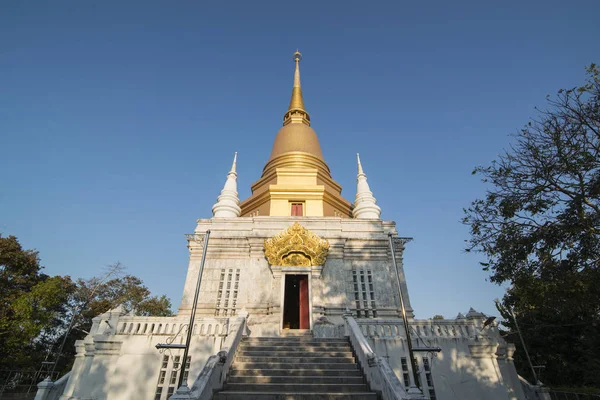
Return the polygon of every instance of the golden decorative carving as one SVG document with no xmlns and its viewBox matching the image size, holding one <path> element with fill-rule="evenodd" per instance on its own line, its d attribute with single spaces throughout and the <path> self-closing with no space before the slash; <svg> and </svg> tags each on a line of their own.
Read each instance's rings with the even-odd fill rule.
<svg viewBox="0 0 600 400">
<path fill-rule="evenodd" d="M 320 266 L 324 264 L 329 250 L 329 244 L 327 240 L 321 238 L 296 222 L 292 226 L 280 233 L 269 239 L 265 240 L 265 255 L 271 265 L 282 266 Z"/>
</svg>

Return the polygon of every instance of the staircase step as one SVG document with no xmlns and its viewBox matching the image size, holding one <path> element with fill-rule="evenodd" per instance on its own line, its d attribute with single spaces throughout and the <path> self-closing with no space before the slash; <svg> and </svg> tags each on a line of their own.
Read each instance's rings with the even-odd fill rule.
<svg viewBox="0 0 600 400">
<path fill-rule="evenodd" d="M 264 357 L 252 356 L 248 357 L 244 356 L 236 356 L 235 361 L 243 363 L 251 362 L 258 363 L 273 363 L 273 362 L 290 364 L 305 363 L 318 363 L 322 362 L 329 363 L 354 363 L 354 359 L 352 356 L 346 357 L 328 357 L 314 356 L 314 353 L 312 357 L 282 357 L 276 356 Z"/>
<path fill-rule="evenodd" d="M 249 369 L 308 369 L 312 370 L 319 369 L 324 370 L 335 369 L 333 370 L 345 369 L 349 370 L 358 369 L 357 364 L 347 363 L 297 363 L 289 364 L 291 363 L 271 362 L 265 363 L 247 362 L 243 363 L 239 362 L 235 362 L 231 367 L 238 370 Z"/>
<path fill-rule="evenodd" d="M 357 376 L 316 376 L 312 375 L 308 376 L 267 376 L 255 375 L 253 376 L 231 376 L 227 379 L 229 383 L 249 383 L 253 384 L 260 383 L 299 383 L 332 384 L 336 385 L 345 384 L 364 384 L 364 379 L 361 375 Z"/>
<path fill-rule="evenodd" d="M 219 400 L 357 400 L 378 400 L 378 393 L 370 392 L 362 371 L 355 360 L 352 348 L 347 338 L 327 339 L 316 339 L 308 332 L 289 331 L 284 337 L 263 337 L 245 338 L 241 341 L 222 391 L 215 393 L 212 399 Z"/>
<path fill-rule="evenodd" d="M 245 349 L 240 349 L 236 354 L 237 357 L 313 357 L 317 356 L 326 357 L 353 357 L 353 353 L 351 351 L 331 350 L 307 351 L 302 349 L 296 350 L 284 349 L 273 351 L 258 351 L 252 348 Z"/>
<path fill-rule="evenodd" d="M 298 337 L 302 337 L 307 336 L 312 337 L 312 332 L 308 329 L 285 329 L 280 332 L 281 336 Z"/>
<path fill-rule="evenodd" d="M 324 393 L 330 392 L 339 393 L 366 392 L 368 389 L 365 383 L 357 384 L 329 384 L 307 383 L 264 383 L 266 384 L 230 383 L 226 382 L 224 385 L 224 391 L 251 392 L 272 392 L 283 393 L 296 392 L 311 393 L 309 392 Z"/>
<path fill-rule="evenodd" d="M 328 338 L 314 338 L 311 336 L 309 337 L 272 337 L 250 338 L 244 338 L 241 343 L 263 343 L 267 342 L 272 343 L 292 343 L 296 344 L 301 343 L 324 343 L 328 344 L 333 343 L 341 343 L 348 344 L 348 339 Z"/>
<path fill-rule="evenodd" d="M 238 351 L 247 351 L 249 350 L 256 351 L 322 351 L 326 350 L 331 351 L 351 351 L 351 347 L 348 343 L 322 344 L 302 344 L 293 343 L 289 344 L 283 344 L 279 345 L 267 344 L 261 344 L 253 345 L 241 344 Z"/>
<path fill-rule="evenodd" d="M 239 345 L 266 346 L 295 345 L 294 346 L 302 345 L 331 346 L 339 345 L 344 346 L 349 345 L 348 341 L 324 341 L 312 339 L 310 340 L 295 340 L 287 338 L 283 338 L 280 340 L 266 340 L 246 341 L 242 341 Z"/>
<path fill-rule="evenodd" d="M 213 400 L 343 400 L 347 399 L 354 400 L 377 400 L 377 394 L 372 392 L 352 393 L 302 393 L 298 392 L 286 393 L 263 393 L 255 392 L 251 393 L 247 392 L 224 391 L 213 394 Z"/>
<path fill-rule="evenodd" d="M 294 377 L 313 376 L 333 377 L 334 376 L 362 377 L 362 371 L 357 368 L 355 369 L 325 369 L 321 370 L 303 369 L 236 369 L 236 365 L 234 364 L 229 375 L 230 377 L 241 376 L 290 376 Z"/>
<path fill-rule="evenodd" d="M 328 347 L 343 347 L 345 348 L 351 345 L 347 342 L 330 342 L 308 341 L 259 341 L 255 342 L 244 342 L 240 343 L 240 348 L 247 347 Z"/>
</svg>

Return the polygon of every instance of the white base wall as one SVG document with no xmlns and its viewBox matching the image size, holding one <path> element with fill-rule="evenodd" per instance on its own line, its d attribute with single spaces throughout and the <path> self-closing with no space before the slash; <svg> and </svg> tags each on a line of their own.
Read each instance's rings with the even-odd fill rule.
<svg viewBox="0 0 600 400">
<path fill-rule="evenodd" d="M 211 233 L 198 304 L 198 321 L 195 325 L 190 352 L 192 359 L 188 382 L 193 382 L 209 357 L 219 351 L 228 333 L 229 317 L 244 309 L 248 311 L 248 334 L 252 337 L 279 336 L 282 331 L 282 320 L 285 274 L 306 274 L 309 278 L 309 305 L 311 326 L 314 337 L 344 337 L 343 314 L 348 310 L 357 317 L 356 321 L 378 356 L 388 357 L 389 363 L 403 383 L 402 359 L 407 353 L 400 313 L 399 292 L 390 253 L 388 234 L 397 235 L 394 223 L 390 221 L 346 219 L 334 217 L 244 217 L 199 220 L 194 235 L 187 236 L 190 260 L 178 317 L 165 318 L 125 316 L 119 308 L 96 317 L 90 335 L 77 343 L 77 358 L 61 399 L 95 399 L 99 400 L 154 399 L 164 356 L 155 347 L 157 343 L 166 343 L 167 339 L 183 344 L 184 332 L 178 332 L 188 321 L 203 250 L 202 234 L 210 229 Z M 512 360 L 513 347 L 507 346 L 493 326 L 482 329 L 482 314 L 472 310 L 464 317 L 454 320 L 414 320 L 402 263 L 403 244 L 397 242 L 395 250 L 398 266 L 398 275 L 411 325 L 429 346 L 439 346 L 443 351 L 430 360 L 431 379 L 438 400 L 478 400 L 483 399 L 524 400 Z M 264 253 L 264 242 L 290 226 L 296 222 L 328 241 L 330 246 L 326 261 L 322 266 L 296 267 L 269 265 Z M 169 384 L 163 384 L 162 400 L 166 400 Z M 369 280 L 357 283 L 355 277 L 363 275 Z M 172 370 L 167 367 L 165 379 L 169 383 Z M 426 371 L 421 371 L 421 382 L 427 382 Z M 171 356 L 182 354 L 182 350 L 171 350 Z M 423 369 L 421 353 L 419 368 Z"/>
</svg>

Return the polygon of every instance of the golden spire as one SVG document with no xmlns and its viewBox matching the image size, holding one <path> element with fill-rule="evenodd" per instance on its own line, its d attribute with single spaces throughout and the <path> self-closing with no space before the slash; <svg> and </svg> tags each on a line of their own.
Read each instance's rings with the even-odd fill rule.
<svg viewBox="0 0 600 400">
<path fill-rule="evenodd" d="M 295 65 L 294 84 L 290 104 L 288 110 L 284 116 L 284 120 L 283 124 L 284 126 L 290 123 L 303 123 L 310 126 L 310 118 L 304 107 L 303 99 L 300 81 L 300 73 L 299 64 L 302 57 L 301 52 L 297 51 L 294 54 Z"/>
<path fill-rule="evenodd" d="M 324 159 L 316 132 L 310 126 L 310 118 L 304 107 L 301 88 L 299 65 L 302 56 L 297 50 L 294 54 L 295 67 L 294 82 L 290 105 L 284 116 L 283 125 L 275 137 L 270 157 L 263 169 L 262 177 L 252 185 L 252 195 L 240 204 L 242 216 L 291 216 L 291 203 L 301 202 L 304 215 L 316 217 L 352 217 L 352 204 L 341 196 L 341 186 L 331 178 L 330 170 Z"/>
</svg>

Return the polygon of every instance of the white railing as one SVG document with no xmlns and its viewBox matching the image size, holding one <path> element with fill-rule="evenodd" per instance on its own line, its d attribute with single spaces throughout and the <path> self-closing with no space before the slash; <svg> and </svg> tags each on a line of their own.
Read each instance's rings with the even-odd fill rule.
<svg viewBox="0 0 600 400">
<path fill-rule="evenodd" d="M 461 337 L 468 338 L 476 333 L 474 322 L 469 320 L 415 320 L 410 323 L 410 327 L 420 336 L 424 338 L 443 337 Z M 356 321 L 363 335 L 369 338 L 388 338 L 405 337 L 403 323 L 401 320 L 356 319 Z"/>
<path fill-rule="evenodd" d="M 138 317 L 132 316 L 130 317 L 120 317 L 118 323 L 116 334 L 119 335 L 172 335 L 181 331 L 181 333 L 186 332 L 189 319 L 185 318 L 171 317 Z M 194 323 L 193 335 L 206 336 L 228 336 L 228 318 L 205 318 L 200 319 Z"/>
<path fill-rule="evenodd" d="M 222 389 L 229 370 L 233 361 L 238 346 L 242 338 L 246 331 L 246 321 L 247 313 L 240 313 L 239 317 L 233 317 L 229 319 L 230 323 L 229 330 L 230 334 L 226 338 L 222 348 L 217 354 L 210 356 L 190 390 L 186 387 L 179 388 L 176 393 L 169 400 L 208 400 L 212 399 L 214 392 Z"/>
<path fill-rule="evenodd" d="M 523 391 L 527 400 L 555 400 L 551 396 L 548 387 L 541 385 L 533 385 L 523 378 L 522 376 L 518 375 L 519 380 L 522 386 Z M 562 399 L 571 400 L 571 398 L 567 396 L 563 396 L 559 398 Z M 576 396 L 575 400 L 579 400 Z"/>
<path fill-rule="evenodd" d="M 411 399 L 415 400 L 425 399 L 422 394 L 409 394 L 393 371 L 386 359 L 377 356 L 370 346 L 359 325 L 355 319 L 350 315 L 344 315 L 347 333 L 357 358 L 360 364 L 364 374 L 372 390 L 380 391 L 383 400 L 400 400 Z"/>
<path fill-rule="evenodd" d="M 70 376 L 72 372 L 69 372 L 56 381 L 52 383 L 49 377 L 44 380 L 38 384 L 38 389 L 36 393 L 35 400 L 58 400 L 62 394 L 64 390 Z"/>
</svg>

